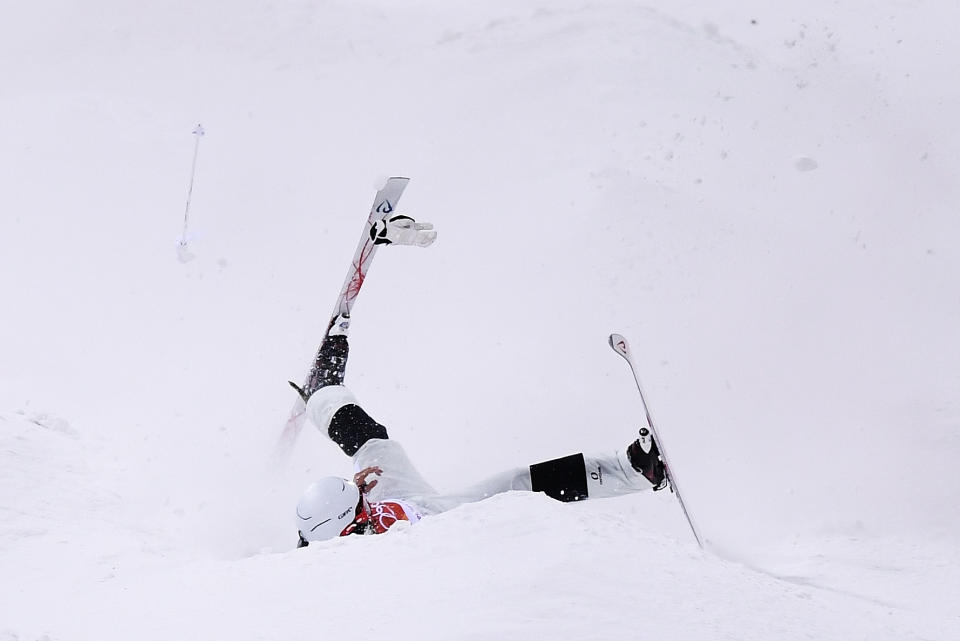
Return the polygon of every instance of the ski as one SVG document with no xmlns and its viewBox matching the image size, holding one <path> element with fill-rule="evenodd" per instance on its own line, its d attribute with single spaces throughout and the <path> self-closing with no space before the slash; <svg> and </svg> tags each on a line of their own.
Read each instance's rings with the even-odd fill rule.
<svg viewBox="0 0 960 641">
<path fill-rule="evenodd" d="M 324 338 L 339 317 L 342 322 L 349 322 L 353 306 L 368 273 L 379 244 L 376 240 L 376 235 L 370 232 L 396 209 L 399 200 L 409 182 L 409 178 L 401 177 L 391 177 L 377 193 L 362 232 L 360 239 L 324 334 Z M 277 448 L 278 459 L 282 460 L 286 458 L 294 445 L 305 421 L 306 399 L 317 389 L 318 363 L 320 359 L 319 347 L 303 386 L 290 385 L 297 389 L 298 395 L 280 437 Z"/>
<path fill-rule="evenodd" d="M 609 336 L 609 343 L 612 349 L 626 361 L 632 373 L 639 392 L 645 415 L 647 425 L 659 449 L 660 457 L 663 462 L 666 477 L 670 488 L 677 498 L 684 515 L 700 548 L 704 547 L 702 539 L 693 519 L 688 511 L 683 499 L 675 474 L 667 454 L 662 438 L 656 428 L 643 391 L 628 342 L 622 335 L 614 333 Z"/>
</svg>

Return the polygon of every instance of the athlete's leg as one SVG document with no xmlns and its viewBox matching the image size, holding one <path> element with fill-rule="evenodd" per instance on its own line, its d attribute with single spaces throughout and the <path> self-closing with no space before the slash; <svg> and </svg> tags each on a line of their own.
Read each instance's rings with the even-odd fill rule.
<svg viewBox="0 0 960 641">
<path fill-rule="evenodd" d="M 451 505 L 480 501 L 493 495 L 515 490 L 528 491 L 532 490 L 530 470 L 526 467 L 504 471 L 469 487 L 452 494 L 444 494 L 443 498 L 449 501 Z"/>
<path fill-rule="evenodd" d="M 318 428 L 330 437 L 348 456 L 352 456 L 371 438 L 388 439 L 386 428 L 377 422 L 358 405 L 352 393 L 343 384 L 349 351 L 348 339 L 346 333 L 350 320 L 344 316 L 339 316 L 332 320 L 311 371 L 306 385 L 300 392 L 307 402 L 307 414 Z"/>
<path fill-rule="evenodd" d="M 349 456 L 353 456 L 369 439 L 388 439 L 387 429 L 369 416 L 363 408 L 359 406 L 355 397 L 349 389 L 341 385 L 328 385 L 317 390 L 311 397 L 307 405 L 307 415 L 317 427 L 339 446 Z"/>
<path fill-rule="evenodd" d="M 536 464 L 530 466 L 531 487 L 533 491 L 540 491 L 555 499 L 562 501 L 576 501 L 588 498 L 603 498 L 632 493 L 653 488 L 652 484 L 632 463 L 626 452 L 617 451 L 613 455 L 603 456 L 588 456 L 577 454 Z"/>
<path fill-rule="evenodd" d="M 349 352 L 349 346 L 346 334 L 330 334 L 329 331 L 336 331 L 337 326 L 332 324 L 318 351 L 315 362 L 312 366 L 304 388 L 298 390 L 306 403 L 316 391 L 324 387 L 343 384 Z"/>
<path fill-rule="evenodd" d="M 591 498 L 613 497 L 650 489 L 654 486 L 632 464 L 628 454 L 619 451 L 607 456 L 597 456 L 577 454 L 503 472 L 457 493 L 443 496 L 454 504 L 478 501 L 498 493 L 516 490 L 543 492 L 552 498 L 562 501 L 576 501 Z"/>
</svg>

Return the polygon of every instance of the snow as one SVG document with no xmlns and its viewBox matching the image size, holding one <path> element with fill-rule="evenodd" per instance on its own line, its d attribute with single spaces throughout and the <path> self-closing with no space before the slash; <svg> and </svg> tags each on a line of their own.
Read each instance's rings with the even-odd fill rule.
<svg viewBox="0 0 960 641">
<path fill-rule="evenodd" d="M 473 638 L 896 639 L 960 639 L 960 479 L 955 462 L 960 452 L 960 254 L 957 249 L 960 90 L 952 81 L 960 6 L 935 1 L 814 2 L 774 9 L 762 2 L 490 1 L 222 3 L 47 0 L 10 7 L 0 25 L 0 297 L 0 640 L 347 637 Z M 356 308 L 348 383 L 437 486 L 452 490 L 499 470 L 578 451 L 610 451 L 632 439 L 640 409 L 629 371 L 605 343 L 613 330 L 631 340 L 648 396 L 708 546 L 697 549 L 674 499 L 664 492 L 566 506 L 536 495 L 506 494 L 379 537 L 344 539 L 295 551 L 291 517 L 298 493 L 316 476 L 350 473 L 350 462 L 314 430 L 303 433 L 292 460 L 277 469 L 271 455 L 293 397 L 285 381 L 304 377 L 374 193 L 388 174 L 412 177 L 400 210 L 436 224 L 440 238 L 431 248 L 388 248 L 379 254 Z M 178 251 L 197 123 L 204 125 L 190 212 L 189 262 Z"/>
</svg>

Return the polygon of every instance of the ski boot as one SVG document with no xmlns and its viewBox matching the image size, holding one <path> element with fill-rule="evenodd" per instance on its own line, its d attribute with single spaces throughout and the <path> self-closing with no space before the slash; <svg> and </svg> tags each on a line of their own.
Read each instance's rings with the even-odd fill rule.
<svg viewBox="0 0 960 641">
<path fill-rule="evenodd" d="M 307 380 L 306 385 L 302 388 L 291 381 L 289 383 L 298 393 L 306 404 L 314 392 L 321 388 L 333 385 L 342 385 L 344 380 L 349 348 L 347 337 L 349 326 L 349 316 L 341 314 L 332 319 Z"/>
<path fill-rule="evenodd" d="M 640 437 L 627 447 L 627 457 L 634 469 L 642 474 L 653 486 L 655 491 L 660 490 L 667 486 L 667 479 L 664 464 L 660 457 L 659 449 L 649 429 L 642 427 L 639 432 Z"/>
</svg>

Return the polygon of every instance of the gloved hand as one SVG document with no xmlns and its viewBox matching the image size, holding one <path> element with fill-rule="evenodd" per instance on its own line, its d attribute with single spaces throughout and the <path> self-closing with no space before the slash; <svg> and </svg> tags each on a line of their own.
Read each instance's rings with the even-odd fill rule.
<svg viewBox="0 0 960 641">
<path fill-rule="evenodd" d="M 433 243 L 437 236 L 431 223 L 417 223 L 413 218 L 403 215 L 396 215 L 385 219 L 376 221 L 369 232 L 374 244 L 389 244 L 412 245 L 426 247 Z"/>
</svg>

